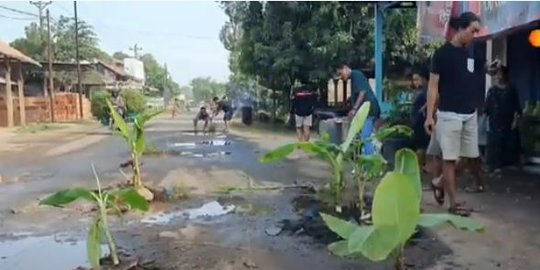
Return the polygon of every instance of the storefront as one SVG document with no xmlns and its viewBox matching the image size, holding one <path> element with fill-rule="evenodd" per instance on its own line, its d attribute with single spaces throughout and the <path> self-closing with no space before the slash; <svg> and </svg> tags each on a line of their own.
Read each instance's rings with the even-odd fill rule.
<svg viewBox="0 0 540 270">
<path fill-rule="evenodd" d="M 433 2 L 427 1 L 418 3 L 418 24 L 421 35 L 421 40 L 425 42 L 431 42 L 435 40 L 443 40 L 451 36 L 452 31 L 448 26 L 450 18 L 457 17 L 464 11 L 471 11 L 479 15 L 482 22 L 483 28 L 473 49 L 475 56 L 482 55 L 488 63 L 497 58 L 508 67 L 510 83 L 517 89 L 522 108 L 528 107 L 525 111 L 526 116 L 522 118 L 521 140 L 523 152 L 528 156 L 530 160 L 540 164 L 540 140 L 540 102 L 540 74 L 540 48 L 533 47 L 529 40 L 529 36 L 533 30 L 540 29 L 540 2 L 527 2 L 519 1 L 515 2 L 501 1 L 453 1 Z M 491 77 L 480 74 L 478 76 L 485 76 L 484 88 L 480 87 L 481 94 L 485 95 L 493 83 Z M 530 116 L 536 112 L 539 116 Z M 539 104 L 537 110 L 535 104 Z"/>
</svg>

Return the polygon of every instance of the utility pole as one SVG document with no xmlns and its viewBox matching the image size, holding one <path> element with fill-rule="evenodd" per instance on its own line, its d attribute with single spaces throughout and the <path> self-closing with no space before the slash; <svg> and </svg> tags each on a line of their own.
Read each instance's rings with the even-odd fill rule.
<svg viewBox="0 0 540 270">
<path fill-rule="evenodd" d="M 129 48 L 129 50 L 134 52 L 134 56 L 137 60 L 139 57 L 139 51 L 142 50 L 141 46 L 140 48 L 136 42 L 134 45 L 134 46 Z"/>
<path fill-rule="evenodd" d="M 43 23 L 44 19 L 43 16 L 43 12 L 47 6 L 51 4 L 53 2 L 51 1 L 44 2 L 42 1 L 30 1 L 30 4 L 36 6 L 38 9 L 39 18 L 40 34 L 41 39 L 44 44 L 44 34 Z"/>
<path fill-rule="evenodd" d="M 30 4 L 35 6 L 38 8 L 39 20 L 39 31 L 40 35 L 41 47 L 44 51 L 46 47 L 46 46 L 44 26 L 44 19 L 43 12 L 47 6 L 51 4 L 53 2 L 51 1 L 46 1 L 48 2 L 40 1 L 30 1 Z M 43 88 L 44 96 L 47 96 L 47 88 L 45 87 Z M 45 77 L 43 80 L 43 84 L 47 86 L 47 81 Z"/>
<path fill-rule="evenodd" d="M 79 53 L 79 37 L 78 24 L 77 5 L 77 1 L 72 2 L 74 6 L 75 26 L 75 34 L 76 52 L 77 74 L 77 84 L 79 96 L 79 109 L 80 119 L 83 119 L 83 92 L 81 80 L 80 56 Z"/>
<path fill-rule="evenodd" d="M 51 122 L 55 123 L 55 116 L 54 112 L 55 106 L 54 101 L 55 103 L 54 92 L 53 78 L 52 59 L 52 48 L 51 44 L 50 23 L 50 14 L 48 8 L 46 12 L 47 20 L 47 29 L 48 41 L 47 45 L 48 53 L 48 68 L 49 90 L 50 104 L 51 118 Z"/>
</svg>

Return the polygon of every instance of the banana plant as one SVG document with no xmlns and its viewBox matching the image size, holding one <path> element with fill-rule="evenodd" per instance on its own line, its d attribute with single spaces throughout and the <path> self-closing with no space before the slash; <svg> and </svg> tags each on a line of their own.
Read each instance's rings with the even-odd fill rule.
<svg viewBox="0 0 540 270">
<path fill-rule="evenodd" d="M 147 112 L 137 115 L 134 120 L 134 124 L 130 128 L 122 117 L 113 106 L 110 100 L 106 101 L 114 121 L 120 132 L 119 133 L 126 143 L 131 152 L 132 164 L 133 171 L 132 182 L 135 188 L 138 189 L 144 188 L 141 176 L 140 160 L 146 148 L 145 133 L 145 124 L 154 117 L 163 112 L 160 111 Z"/>
<path fill-rule="evenodd" d="M 345 156 L 354 141 L 358 136 L 362 129 L 365 121 L 368 115 L 370 106 L 369 102 L 365 102 L 358 110 L 350 125 L 346 139 L 339 146 L 332 143 L 326 138 L 313 142 L 300 142 L 284 145 L 275 149 L 261 157 L 260 160 L 263 163 L 272 163 L 280 161 L 284 159 L 298 149 L 310 154 L 314 154 L 328 163 L 332 171 L 333 179 L 331 184 L 333 196 L 336 204 L 341 203 L 341 195 L 344 184 L 343 176 L 344 164 L 346 160 Z"/>
<path fill-rule="evenodd" d="M 59 191 L 41 200 L 39 204 L 57 207 L 62 207 L 75 201 L 81 199 L 94 203 L 97 210 L 94 220 L 89 229 L 87 237 L 87 256 L 93 270 L 94 269 L 99 269 L 100 264 L 102 236 L 104 236 L 108 246 L 110 255 L 114 265 L 118 265 L 120 263 L 114 239 L 109 228 L 108 213 L 112 212 L 121 217 L 122 213 L 121 208 L 126 207 L 143 211 L 147 211 L 149 207 L 149 203 L 137 191 L 132 188 L 123 189 L 121 190 L 105 191 L 101 189 L 100 181 L 93 165 L 92 168 L 97 185 L 96 191 L 78 187 Z"/>
<path fill-rule="evenodd" d="M 403 251 L 406 243 L 416 231 L 417 226 L 426 227 L 434 227 L 448 224 L 459 229 L 480 232 L 485 228 L 472 219 L 449 214 L 420 214 L 420 207 L 422 192 L 420 174 L 416 155 L 411 149 L 401 149 L 396 154 L 396 163 L 393 171 L 387 172 L 375 190 L 372 209 L 373 226 L 360 226 L 326 214 L 320 214 L 328 227 L 344 240 L 330 244 L 328 249 L 337 256 L 352 257 L 361 255 L 373 261 L 382 261 L 393 256 L 395 260 L 395 268 L 400 270 L 405 268 L 403 260 Z"/>
</svg>

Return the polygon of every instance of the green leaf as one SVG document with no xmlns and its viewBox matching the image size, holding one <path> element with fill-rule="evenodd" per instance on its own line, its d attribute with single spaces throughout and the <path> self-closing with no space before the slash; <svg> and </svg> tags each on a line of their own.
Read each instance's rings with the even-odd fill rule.
<svg viewBox="0 0 540 270">
<path fill-rule="evenodd" d="M 135 143 L 134 148 L 135 152 L 139 155 L 142 155 L 144 152 L 146 148 L 146 144 L 144 132 L 143 128 L 141 128 L 138 126 L 136 126 L 135 129 Z"/>
<path fill-rule="evenodd" d="M 409 176 L 407 175 L 395 172 L 388 172 L 378 185 L 375 191 L 372 210 L 372 217 L 374 226 L 379 227 L 393 227 L 397 229 L 399 243 L 404 243 L 414 232 L 420 217 L 420 201 L 413 187 L 410 183 Z"/>
<path fill-rule="evenodd" d="M 110 100 L 107 100 L 107 104 L 114 120 L 116 126 L 120 129 L 120 133 L 123 138 L 128 142 L 133 140 L 132 136 L 132 132 L 122 117 L 116 110 L 113 106 Z"/>
<path fill-rule="evenodd" d="M 141 129 L 143 129 L 145 124 L 150 120 L 156 116 L 164 112 L 162 110 L 158 110 L 156 111 L 150 112 L 146 112 L 142 114 L 139 114 L 135 119 L 135 124 Z"/>
<path fill-rule="evenodd" d="M 421 176 L 417 156 L 415 152 L 409 149 L 399 149 L 395 154 L 395 166 L 394 171 L 400 173 L 407 175 L 407 179 L 414 189 L 417 195 L 419 200 L 421 200 L 422 194 Z"/>
<path fill-rule="evenodd" d="M 90 201 L 95 201 L 89 190 L 82 188 L 74 188 L 70 189 L 64 190 L 54 193 L 56 194 L 51 195 L 40 201 L 39 205 L 46 205 L 58 207 L 61 207 L 74 201 L 80 198 Z"/>
<path fill-rule="evenodd" d="M 93 270 L 94 269 L 98 269 L 100 265 L 101 251 L 101 239 L 102 231 L 100 219 L 96 219 L 94 223 L 90 227 L 87 238 L 87 252 L 88 260 Z"/>
<path fill-rule="evenodd" d="M 355 231 L 351 234 L 349 239 L 348 240 L 348 249 L 351 253 L 354 252 L 362 252 L 365 241 L 369 238 L 372 233 L 374 232 L 375 228 L 374 226 L 356 226 L 356 227 Z"/>
<path fill-rule="evenodd" d="M 348 247 L 348 241 L 346 240 L 342 240 L 333 243 L 328 246 L 328 250 L 333 254 L 337 256 L 344 257 L 348 256 L 352 254 L 349 250 Z"/>
<path fill-rule="evenodd" d="M 361 250 L 362 255 L 363 255 L 372 261 L 382 261 L 387 259 L 397 247 L 401 244 L 399 234 L 400 229 L 399 226 L 375 226 L 374 229 L 364 241 Z"/>
<path fill-rule="evenodd" d="M 320 214 L 323 220 L 330 230 L 331 230 L 337 234 L 342 238 L 345 239 L 349 239 L 354 232 L 356 231 L 359 226 L 355 224 L 351 223 L 327 214 L 322 213 Z"/>
<path fill-rule="evenodd" d="M 135 189 L 131 188 L 127 188 L 113 193 L 112 194 L 122 201 L 130 206 L 131 208 L 136 209 L 143 211 L 148 211 L 149 207 L 149 203 L 145 200 L 145 198 L 140 195 Z"/>
<path fill-rule="evenodd" d="M 370 107 L 370 103 L 369 102 L 365 102 L 359 109 L 356 113 L 350 124 L 347 136 L 345 140 L 341 145 L 341 152 L 346 153 L 351 143 L 358 135 L 361 131 L 367 118 L 369 111 Z"/>
<path fill-rule="evenodd" d="M 387 163 L 383 156 L 380 154 L 375 154 L 373 155 L 362 155 L 357 159 L 356 163 L 359 168 L 367 173 L 371 179 L 381 175 Z"/>
<path fill-rule="evenodd" d="M 378 141 L 382 143 L 388 139 L 398 137 L 407 137 L 409 138 L 413 136 L 414 132 L 412 129 L 407 126 L 401 125 L 395 125 L 393 126 L 380 129 L 376 132 L 375 133 L 375 137 Z"/>
<path fill-rule="evenodd" d="M 292 143 L 294 144 L 288 144 L 277 148 L 267 153 L 261 158 L 260 157 L 260 162 L 265 163 L 273 163 L 284 159 L 289 155 L 295 151 L 297 149 L 298 145 L 297 143 Z"/>
<path fill-rule="evenodd" d="M 454 215 L 444 213 L 446 214 L 421 214 L 420 216 L 419 225 L 423 227 L 436 227 L 448 224 L 452 226 L 457 229 L 470 231 L 481 232 L 484 230 L 484 226 L 478 223 L 471 218 Z"/>
</svg>

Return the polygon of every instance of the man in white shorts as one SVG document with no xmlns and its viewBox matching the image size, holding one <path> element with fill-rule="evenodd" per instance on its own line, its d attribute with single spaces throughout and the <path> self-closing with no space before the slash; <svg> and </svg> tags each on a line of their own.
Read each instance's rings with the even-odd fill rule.
<svg viewBox="0 0 540 270">
<path fill-rule="evenodd" d="M 313 92 L 308 90 L 305 86 L 303 86 L 295 92 L 293 98 L 292 110 L 295 116 L 295 124 L 297 132 L 298 139 L 300 142 L 305 141 L 309 141 L 310 137 L 310 132 L 313 121 L 312 116 L 315 108 L 316 102 L 316 96 Z"/>
</svg>

